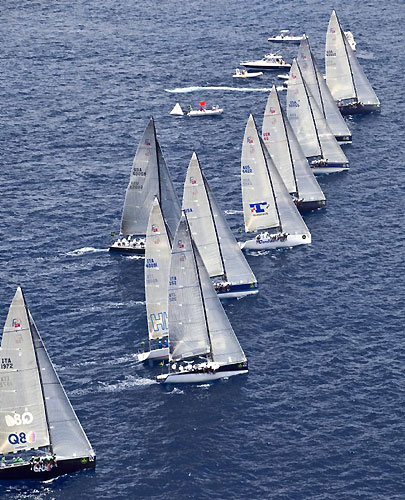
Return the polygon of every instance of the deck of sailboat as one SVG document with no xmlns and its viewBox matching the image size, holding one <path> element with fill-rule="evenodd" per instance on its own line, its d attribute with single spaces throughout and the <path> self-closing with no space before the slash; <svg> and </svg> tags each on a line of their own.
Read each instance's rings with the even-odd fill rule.
<svg viewBox="0 0 405 500">
<path fill-rule="evenodd" d="M 166 373 L 157 376 L 157 382 L 168 384 L 191 383 L 206 383 L 215 381 L 220 379 L 227 378 L 238 375 L 248 374 L 248 367 L 247 362 L 244 363 L 237 363 L 229 365 L 222 365 L 215 369 L 200 369 L 193 371 L 186 370 Z"/>
<path fill-rule="evenodd" d="M 48 470 L 43 470 L 39 467 L 26 462 L 8 465 L 8 466 L 0 468 L 0 480 L 38 480 L 42 481 L 52 479 L 62 475 L 69 474 L 86 469 L 95 469 L 96 465 L 96 456 L 90 458 L 86 457 L 58 460 L 56 465 Z"/>
</svg>

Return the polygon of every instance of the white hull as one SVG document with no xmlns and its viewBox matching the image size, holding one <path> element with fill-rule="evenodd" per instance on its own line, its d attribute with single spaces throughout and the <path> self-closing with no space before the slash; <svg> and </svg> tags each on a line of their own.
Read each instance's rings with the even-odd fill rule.
<svg viewBox="0 0 405 500">
<path fill-rule="evenodd" d="M 321 175 L 335 173 L 346 171 L 349 171 L 349 168 L 345 167 L 312 167 L 311 165 L 312 172 L 316 175 Z"/>
<path fill-rule="evenodd" d="M 268 62 L 261 60 L 257 60 L 259 61 L 247 61 L 239 63 L 247 68 L 257 69 L 265 71 L 266 70 L 284 69 L 288 69 L 292 66 L 291 65 L 287 63 L 283 64 L 272 62 Z"/>
<path fill-rule="evenodd" d="M 207 116 L 220 115 L 223 113 L 223 109 L 221 108 L 217 109 L 211 110 L 192 110 L 187 113 L 187 116 Z"/>
<path fill-rule="evenodd" d="M 303 38 L 302 36 L 284 36 L 277 35 L 279 36 L 270 37 L 269 36 L 268 41 L 273 42 L 287 42 L 299 44 Z"/>
<path fill-rule="evenodd" d="M 237 291 L 225 292 L 218 294 L 218 298 L 221 299 L 229 299 L 234 298 L 239 299 L 246 296 L 250 295 L 254 295 L 258 294 L 259 290 L 258 288 L 254 289 L 250 290 L 252 291 Z"/>
<path fill-rule="evenodd" d="M 128 240 L 127 238 L 123 238 L 119 239 L 113 243 L 110 247 L 110 251 L 115 251 L 139 253 L 144 253 L 146 240 L 144 237 L 137 237 L 135 241 L 135 239 Z"/>
<path fill-rule="evenodd" d="M 221 379 L 222 378 L 228 378 L 237 375 L 247 374 L 249 370 L 246 369 L 242 370 L 238 370 L 222 371 L 211 373 L 173 373 L 158 375 L 156 380 L 161 383 L 171 384 L 188 383 L 206 383 Z"/>
<path fill-rule="evenodd" d="M 169 348 L 167 347 L 165 348 L 155 349 L 141 353 L 137 354 L 137 358 L 139 362 L 142 362 L 150 360 L 167 360 L 169 357 Z"/>
<path fill-rule="evenodd" d="M 289 235 L 284 240 L 280 239 L 272 241 L 270 237 L 268 238 L 264 237 L 262 232 L 260 240 L 256 238 L 247 241 L 240 244 L 242 250 L 264 250 L 271 249 L 286 248 L 311 243 L 311 234 Z"/>
<path fill-rule="evenodd" d="M 259 71 L 261 72 L 248 72 L 240 74 L 232 74 L 233 78 L 250 78 L 259 77 L 263 75 L 263 72 Z"/>
</svg>

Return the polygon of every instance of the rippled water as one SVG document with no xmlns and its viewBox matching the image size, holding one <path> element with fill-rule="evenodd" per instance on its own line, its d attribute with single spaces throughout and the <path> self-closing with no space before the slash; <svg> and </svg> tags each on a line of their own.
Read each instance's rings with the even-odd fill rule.
<svg viewBox="0 0 405 500">
<path fill-rule="evenodd" d="M 72 402 L 98 456 L 97 472 L 85 472 L 44 484 L 0 484 L 0 497 L 14 499 L 138 498 L 169 499 L 403 499 L 405 374 L 403 313 L 404 175 L 403 121 L 405 94 L 402 81 L 404 8 L 402 1 L 335 4 L 321 1 L 228 2 L 76 1 L 5 0 L 0 11 L 1 46 L 0 97 L 2 167 L 0 171 L 0 316 L 4 322 L 16 285 L 22 283 L 33 316 Z M 326 29 L 332 7 L 336 7 L 344 28 L 352 30 L 358 44 L 358 57 L 383 104 L 381 115 L 357 117 L 350 121 L 354 144 L 346 149 L 352 168 L 350 172 L 320 179 L 329 204 L 325 211 L 305 216 L 313 239 L 312 246 L 248 257 L 260 284 L 260 294 L 225 306 L 249 361 L 250 375 L 210 386 L 184 387 L 167 391 L 153 381 L 159 371 L 136 363 L 134 356 L 146 334 L 142 259 L 109 255 L 109 232 L 118 230 L 125 189 L 135 149 L 150 115 L 155 117 L 158 136 L 179 192 L 194 148 L 235 233 L 242 224 L 239 166 L 242 136 L 250 111 L 260 124 L 267 95 L 261 90 L 280 83 L 271 73 L 253 82 L 233 82 L 231 75 L 242 59 L 261 56 L 272 49 L 266 37 L 282 28 L 308 33 L 315 54 L 321 63 Z M 168 116 L 175 103 L 197 105 L 200 99 L 225 107 L 223 117 L 202 121 Z M 292 59 L 297 46 L 281 47 L 284 56 Z"/>
</svg>

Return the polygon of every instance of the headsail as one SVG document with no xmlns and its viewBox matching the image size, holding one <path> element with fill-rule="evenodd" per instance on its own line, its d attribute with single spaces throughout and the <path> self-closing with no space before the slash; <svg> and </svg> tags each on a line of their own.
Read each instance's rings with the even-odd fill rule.
<svg viewBox="0 0 405 500">
<path fill-rule="evenodd" d="M 145 235 L 150 209 L 156 195 L 161 203 L 163 212 L 171 230 L 175 230 L 180 213 L 180 207 L 174 186 L 157 140 L 153 118 L 151 118 L 145 130 L 138 146 L 131 171 L 129 183 L 127 187 L 121 223 L 121 235 Z"/>
<path fill-rule="evenodd" d="M 308 89 L 314 98 L 316 103 L 327 122 L 332 132 L 335 137 L 351 137 L 351 132 L 338 108 L 334 99 L 321 73 L 310 48 L 308 37 L 305 35 L 300 44 L 297 60 Z"/>
<path fill-rule="evenodd" d="M 150 215 L 146 234 L 145 257 L 145 289 L 147 316 L 149 339 L 157 339 L 162 337 L 168 335 L 168 314 L 167 291 L 171 249 L 170 241 L 167 232 L 166 227 L 157 198 L 155 197 Z"/>
<path fill-rule="evenodd" d="M 300 68 L 296 60 L 294 59 L 290 73 L 287 95 L 288 111 L 287 110 L 289 120 L 294 131 L 307 158 L 319 156 L 332 163 L 343 164 L 348 164 L 348 160 L 337 142 L 319 108 L 314 98 L 307 87 Z"/>
<path fill-rule="evenodd" d="M 329 22 L 326 37 L 325 59 L 326 73 L 326 81 L 333 97 L 337 101 L 348 99 L 354 99 L 364 104 L 370 104 L 379 106 L 380 102 L 371 86 L 352 49 L 342 29 L 335 11 L 333 9 Z"/>
<path fill-rule="evenodd" d="M 274 85 L 268 97 L 264 114 L 262 129 L 262 135 L 263 141 L 283 180 L 288 190 L 291 194 L 295 194 L 304 201 L 320 201 L 326 199 L 313 173 L 285 114 L 281 106 L 278 94 Z"/>
<path fill-rule="evenodd" d="M 169 288 L 170 349 L 171 359 L 176 360 L 208 354 L 212 360 L 221 364 L 226 364 L 244 362 L 246 358 L 233 331 L 226 314 L 215 291 L 197 248 L 192 241 L 190 230 L 184 214 L 181 219 L 175 236 L 170 269 Z"/>
<path fill-rule="evenodd" d="M 32 336 L 31 327 L 25 302 L 21 288 L 18 287 L 10 307 L 4 328 L 0 352 L 0 375 L 2 382 L 0 389 L 1 400 L 0 415 L 0 454 L 50 446 L 47 417 L 44 402 L 43 388 Z"/>
<path fill-rule="evenodd" d="M 188 169 L 184 186 L 183 203 L 183 209 L 187 215 L 187 219 L 195 242 L 210 276 L 224 276 L 230 283 L 255 283 L 256 279 L 231 230 L 223 213 L 218 206 L 213 193 L 201 169 L 196 153 L 193 153 Z"/>
<path fill-rule="evenodd" d="M 42 340 L 30 313 L 29 314 L 29 322 L 32 334 L 40 372 L 48 422 L 52 451 L 60 458 L 77 458 L 94 456 L 95 454 L 87 437 L 68 398 L 50 359 Z"/>
</svg>

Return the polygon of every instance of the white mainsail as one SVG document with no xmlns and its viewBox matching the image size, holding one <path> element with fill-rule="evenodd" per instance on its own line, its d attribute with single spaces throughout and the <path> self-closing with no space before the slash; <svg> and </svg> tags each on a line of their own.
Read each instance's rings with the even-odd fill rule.
<svg viewBox="0 0 405 500">
<path fill-rule="evenodd" d="M 170 358 L 176 361 L 201 355 L 207 355 L 220 364 L 226 364 L 244 362 L 246 359 L 213 286 L 196 246 L 192 241 L 191 232 L 184 214 L 180 220 L 174 239 L 174 244 L 172 250 L 168 293 L 169 301 L 169 328 Z"/>
<path fill-rule="evenodd" d="M 265 158 L 260 140 L 253 117 L 250 114 L 245 130 L 242 147 L 241 164 L 241 174 L 242 198 L 245 227 L 245 232 L 255 232 L 271 228 L 279 227 L 281 224 L 275 201 L 275 197 Z"/>
<path fill-rule="evenodd" d="M 0 389 L 1 400 L 0 411 L 0 454 L 50 446 L 50 441 L 43 392 L 34 346 L 29 318 L 21 288 L 18 287 L 10 307 L 4 328 L 0 351 L 0 375 L 2 382 Z"/>
<path fill-rule="evenodd" d="M 262 135 L 263 141 L 283 180 L 286 187 L 291 194 L 295 194 L 304 201 L 324 201 L 325 197 L 314 175 L 302 150 L 291 126 L 281 106 L 277 90 L 275 86 L 273 86 L 268 98 L 264 114 L 262 129 Z"/>
<path fill-rule="evenodd" d="M 335 11 L 333 9 L 329 22 L 326 37 L 325 57 L 326 77 L 326 82 L 334 99 L 337 101 L 348 99 L 353 99 L 364 104 L 368 104 L 379 106 L 380 102 L 369 82 L 354 53 L 342 29 Z"/>
<path fill-rule="evenodd" d="M 256 279 L 231 230 L 223 213 L 219 208 L 213 193 L 203 173 L 197 156 L 194 151 L 188 168 L 184 185 L 183 204 L 183 209 L 187 215 L 187 219 L 196 245 L 210 276 L 222 276 L 231 283 L 255 283 Z"/>
<path fill-rule="evenodd" d="M 176 192 L 159 144 L 157 140 L 153 118 L 151 118 L 145 130 L 138 146 L 131 171 L 129 183 L 127 187 L 121 223 L 121 235 L 145 235 L 148 219 L 155 195 L 159 200 L 166 220 L 170 229 L 174 233 L 180 214 L 180 207 Z"/>
<path fill-rule="evenodd" d="M 245 218 L 246 232 L 256 231 L 278 227 L 280 231 L 292 234 L 309 234 L 309 231 L 297 209 L 280 174 L 269 153 L 262 139 L 260 138 L 252 115 L 250 115 L 246 126 L 242 149 L 242 194 Z M 256 223 L 255 218 L 272 223 L 266 226 L 260 222 Z M 276 216 L 273 220 L 267 215 L 274 210 Z"/>
<path fill-rule="evenodd" d="M 171 250 L 170 240 L 167 231 L 165 222 L 163 218 L 158 199 L 155 196 L 149 219 L 146 234 L 145 257 L 145 287 L 147 318 L 148 325 L 149 339 L 158 339 L 168 335 L 168 300 L 167 291 Z"/>
<path fill-rule="evenodd" d="M 321 73 L 311 50 L 308 37 L 305 35 L 300 44 L 297 57 L 298 63 L 309 91 L 314 98 L 317 104 L 328 124 L 332 132 L 335 137 L 351 137 L 351 133 L 342 115 L 339 110 L 326 82 Z"/>
<path fill-rule="evenodd" d="M 319 156 L 331 163 L 342 164 L 348 164 L 348 160 L 337 142 L 319 108 L 314 98 L 307 88 L 306 84 L 296 59 L 294 59 L 291 69 L 287 92 L 287 115 L 292 127 L 301 146 L 307 158 Z"/>
</svg>

